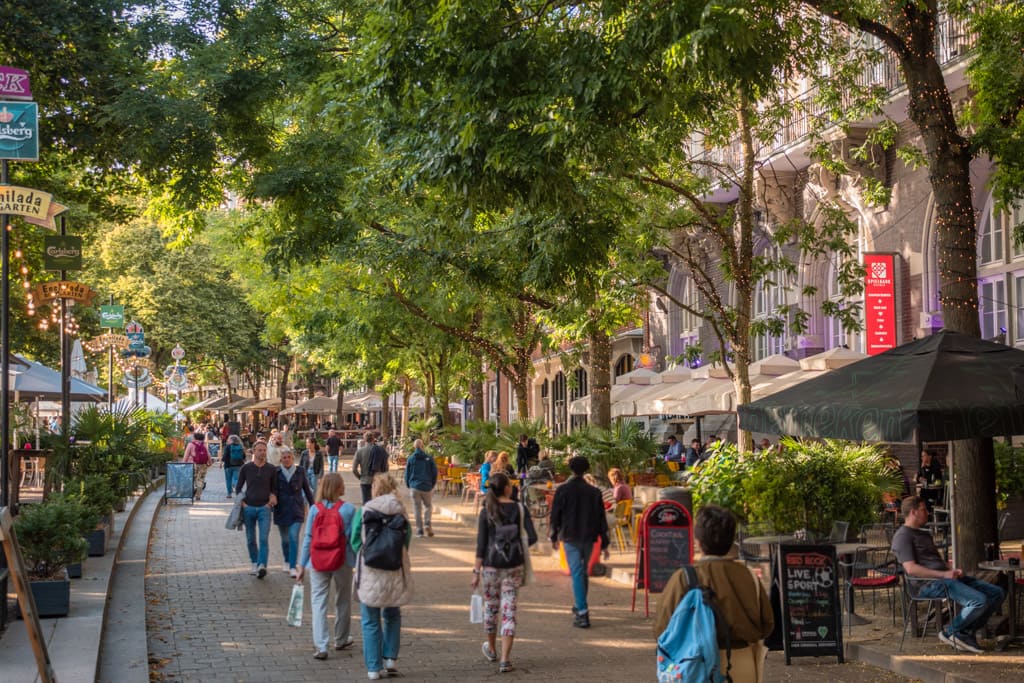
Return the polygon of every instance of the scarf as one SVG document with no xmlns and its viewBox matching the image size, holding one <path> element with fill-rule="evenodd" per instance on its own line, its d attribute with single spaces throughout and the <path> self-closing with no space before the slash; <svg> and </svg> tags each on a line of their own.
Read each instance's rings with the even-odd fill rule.
<svg viewBox="0 0 1024 683">
<path fill-rule="evenodd" d="M 280 466 L 280 470 L 283 474 L 286 480 L 289 484 L 292 477 L 298 466 L 294 464 L 289 468 L 285 468 L 284 466 Z"/>
</svg>

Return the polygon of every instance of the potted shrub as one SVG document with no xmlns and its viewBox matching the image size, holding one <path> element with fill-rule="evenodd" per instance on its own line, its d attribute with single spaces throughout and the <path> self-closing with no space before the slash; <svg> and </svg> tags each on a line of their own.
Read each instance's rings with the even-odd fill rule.
<svg viewBox="0 0 1024 683">
<path fill-rule="evenodd" d="M 108 477 L 94 474 L 66 482 L 65 497 L 81 505 L 88 514 L 92 524 L 84 530 L 84 535 L 89 545 L 88 555 L 95 557 L 104 555 L 112 523 L 112 511 L 120 495 L 109 484 Z"/>
<path fill-rule="evenodd" d="M 87 544 L 82 535 L 82 526 L 90 521 L 88 512 L 79 504 L 63 497 L 56 497 L 42 504 L 24 507 L 15 521 L 15 530 L 25 563 L 30 586 L 39 617 L 67 616 L 70 608 L 70 583 L 66 569 L 69 564 L 80 562 L 86 557 Z"/>
</svg>

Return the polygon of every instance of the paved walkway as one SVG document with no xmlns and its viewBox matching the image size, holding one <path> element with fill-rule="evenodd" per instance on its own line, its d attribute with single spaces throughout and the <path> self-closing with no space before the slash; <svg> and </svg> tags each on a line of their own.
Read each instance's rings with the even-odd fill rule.
<svg viewBox="0 0 1024 683">
<path fill-rule="evenodd" d="M 288 627 L 284 617 L 292 581 L 282 570 L 278 530 L 271 530 L 271 570 L 263 581 L 247 574 L 249 565 L 242 532 L 226 531 L 223 526 L 229 507 L 220 470 L 210 470 L 205 500 L 192 506 L 171 503 L 161 510 L 153 531 L 146 584 L 151 681 L 235 681 L 283 683 L 308 680 L 366 681 L 360 646 L 357 609 L 352 622 L 358 646 L 321 662 L 313 659 L 308 601 L 302 628 Z M 630 587 L 603 578 L 591 581 L 592 627 L 588 632 L 571 628 L 569 579 L 556 570 L 550 558 L 541 556 L 537 558 L 538 582 L 521 591 L 518 635 L 513 654 L 516 672 L 502 677 L 524 680 L 651 680 L 654 662 L 650 621 L 629 609 Z M 469 583 L 475 535 L 468 525 L 435 516 L 435 538 L 414 541 L 411 554 L 417 590 L 413 604 L 403 608 L 402 648 L 398 666 L 404 678 L 414 680 L 476 681 L 499 677 L 495 666 L 481 657 L 482 627 L 468 623 Z M 859 664 L 840 665 L 802 660 L 787 668 L 776 653 L 770 656 L 767 681 L 903 681 L 907 679 Z M 358 500 L 358 489 L 349 478 L 349 492 Z"/>
</svg>

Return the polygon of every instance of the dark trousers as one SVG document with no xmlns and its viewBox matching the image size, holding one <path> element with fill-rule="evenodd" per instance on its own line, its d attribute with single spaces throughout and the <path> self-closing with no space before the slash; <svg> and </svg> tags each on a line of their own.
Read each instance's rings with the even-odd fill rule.
<svg viewBox="0 0 1024 683">
<path fill-rule="evenodd" d="M 362 495 L 362 501 L 364 505 L 366 503 L 372 499 L 372 484 L 362 484 L 361 482 L 360 487 Z"/>
</svg>

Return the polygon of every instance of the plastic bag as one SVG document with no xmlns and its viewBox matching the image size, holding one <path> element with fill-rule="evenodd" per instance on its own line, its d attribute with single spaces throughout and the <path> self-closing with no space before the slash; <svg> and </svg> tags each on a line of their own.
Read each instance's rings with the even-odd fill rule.
<svg viewBox="0 0 1024 683">
<path fill-rule="evenodd" d="M 304 592 L 304 585 L 296 583 L 293 587 L 287 612 L 287 623 L 292 626 L 297 627 L 301 627 L 302 623 Z"/>
<path fill-rule="evenodd" d="M 477 593 L 471 595 L 470 612 L 470 623 L 477 624 L 483 623 L 484 617 L 484 612 L 483 599 L 481 595 Z"/>
</svg>

